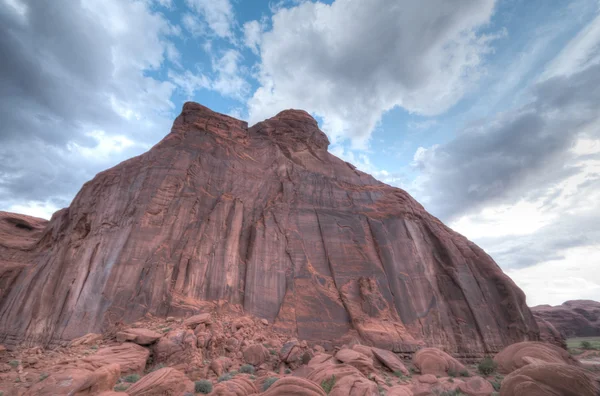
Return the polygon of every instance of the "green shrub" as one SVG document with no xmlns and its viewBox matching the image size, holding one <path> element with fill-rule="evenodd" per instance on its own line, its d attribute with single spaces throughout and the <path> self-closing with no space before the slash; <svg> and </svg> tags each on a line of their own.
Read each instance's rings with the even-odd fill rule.
<svg viewBox="0 0 600 396">
<path fill-rule="evenodd" d="M 49 374 L 47 373 L 41 373 L 39 377 L 39 381 L 43 381 L 44 380 L 47 378 L 48 378 Z"/>
<path fill-rule="evenodd" d="M 126 376 L 123 379 L 124 382 L 130 383 L 134 383 L 140 380 L 140 375 L 138 374 L 131 374 Z"/>
<path fill-rule="evenodd" d="M 460 390 L 456 389 L 457 390 L 451 390 L 443 391 L 443 392 L 438 395 L 440 396 L 464 396 L 464 395 Z"/>
<path fill-rule="evenodd" d="M 460 370 L 459 375 L 462 377 L 469 377 L 471 376 L 469 372 L 467 372 L 469 371 L 465 369 L 461 371 Z"/>
<path fill-rule="evenodd" d="M 499 391 L 501 387 L 501 382 L 497 381 L 490 381 L 491 384 L 495 391 Z"/>
<path fill-rule="evenodd" d="M 272 349 L 270 351 L 269 349 L 269 353 L 272 355 L 276 355 L 277 354 L 276 350 Z"/>
<path fill-rule="evenodd" d="M 490 375 L 495 372 L 497 367 L 497 363 L 492 359 L 490 357 L 486 357 L 477 366 L 479 373 L 486 376 Z"/>
<path fill-rule="evenodd" d="M 285 368 L 285 374 L 291 374 L 292 370 L 291 372 L 291 369 L 287 368 L 286 370 Z"/>
<path fill-rule="evenodd" d="M 9 365 L 13 368 L 17 368 L 19 366 L 20 362 L 21 361 L 15 360 L 11 360 L 9 363 Z"/>
<path fill-rule="evenodd" d="M 448 372 L 448 376 L 453 378 L 458 376 L 458 373 L 453 369 L 449 369 Z"/>
<path fill-rule="evenodd" d="M 117 392 L 124 391 L 128 389 L 128 385 L 121 383 L 122 384 L 118 384 L 112 389 Z"/>
<path fill-rule="evenodd" d="M 263 384 L 262 390 L 265 391 L 267 391 L 273 383 L 274 383 L 279 379 L 276 377 L 268 377 Z"/>
<path fill-rule="evenodd" d="M 212 383 L 210 381 L 206 380 L 198 380 L 200 381 L 195 381 L 195 391 L 196 393 L 207 394 L 211 393 L 213 389 Z"/>
<path fill-rule="evenodd" d="M 593 345 L 588 341 L 582 341 L 580 344 L 580 348 L 584 349 L 585 350 L 590 350 L 594 349 Z"/>
<path fill-rule="evenodd" d="M 326 379 L 321 382 L 321 386 L 327 395 L 328 394 L 330 393 L 332 389 L 335 384 L 335 375 L 332 375 L 332 377 L 328 379 Z"/>
<path fill-rule="evenodd" d="M 222 375 L 218 378 L 217 382 L 222 382 L 227 381 L 231 379 L 236 375 L 232 373 L 227 373 Z"/>
<path fill-rule="evenodd" d="M 249 364 L 245 364 L 241 366 L 239 372 L 241 373 L 250 374 L 254 374 L 255 370 L 254 366 L 253 366 Z"/>
</svg>

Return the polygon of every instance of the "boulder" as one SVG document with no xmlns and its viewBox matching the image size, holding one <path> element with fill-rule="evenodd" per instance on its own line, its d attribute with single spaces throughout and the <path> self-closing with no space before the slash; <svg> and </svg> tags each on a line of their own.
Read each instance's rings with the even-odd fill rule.
<svg viewBox="0 0 600 396">
<path fill-rule="evenodd" d="M 497 371 L 503 374 L 507 374 L 524 366 L 534 362 L 559 363 L 576 366 L 579 366 L 579 362 L 575 359 L 565 350 L 552 344 L 540 342 L 523 342 L 510 345 L 504 349 L 493 358 L 497 365 Z"/>
<path fill-rule="evenodd" d="M 51 373 L 46 379 L 34 385 L 24 394 L 28 396 L 49 395 L 96 395 L 102 392 L 112 390 L 121 374 L 121 369 L 119 364 L 110 364 L 92 371 L 82 368 L 69 368 L 59 371 Z"/>
<path fill-rule="evenodd" d="M 128 396 L 147 396 L 182 395 L 187 392 L 194 393 L 194 383 L 184 374 L 177 370 L 172 368 L 166 367 L 150 373 L 142 378 L 127 389 Z"/>
<path fill-rule="evenodd" d="M 258 394 L 259 392 L 255 386 L 252 381 L 245 377 L 241 376 L 237 376 L 229 380 L 218 383 L 213 389 L 210 395 L 213 396 L 244 396 Z"/>
<path fill-rule="evenodd" d="M 123 343 L 125 344 L 100 349 L 93 355 L 81 359 L 81 365 L 86 368 L 91 369 L 96 369 L 107 365 L 116 364 L 120 364 L 121 375 L 125 375 L 135 373 L 142 373 L 146 365 L 150 353 L 147 349 L 136 344 L 130 343 Z"/>
<path fill-rule="evenodd" d="M 184 325 L 188 327 L 195 328 L 197 325 L 202 324 L 210 324 L 211 322 L 211 317 L 210 313 L 202 313 L 190 317 L 184 320 Z"/>
<path fill-rule="evenodd" d="M 197 346 L 197 339 L 192 330 L 184 330 L 178 329 L 171 331 L 158 340 L 152 347 L 154 359 L 155 363 L 171 363 L 173 364 L 185 362 L 190 360 L 192 355 L 199 353 Z"/>
<path fill-rule="evenodd" d="M 371 348 L 373 354 L 379 361 L 393 372 L 400 372 L 404 375 L 409 375 L 410 373 L 398 356 L 392 352 L 378 348 Z"/>
<path fill-rule="evenodd" d="M 364 377 L 350 376 L 347 375 L 340 378 L 336 377 L 335 382 L 328 396 L 380 396 L 376 382 L 371 381 Z"/>
<path fill-rule="evenodd" d="M 269 359 L 270 355 L 269 351 L 261 344 L 256 344 L 248 347 L 244 349 L 243 353 L 244 361 L 252 365 L 256 366 L 260 365 L 265 362 Z"/>
<path fill-rule="evenodd" d="M 449 372 L 457 374 L 466 369 L 461 363 L 446 353 L 436 348 L 422 348 L 413 357 L 413 363 L 420 372 L 422 374 L 430 374 L 442 376 L 447 376 Z"/>
<path fill-rule="evenodd" d="M 463 380 L 465 381 L 458 385 L 458 389 L 465 395 L 470 396 L 490 396 L 494 391 L 493 386 L 486 380 L 478 376 L 474 376 Z"/>
<path fill-rule="evenodd" d="M 218 377 L 229 371 L 229 370 L 232 365 L 232 360 L 226 357 L 219 357 L 213 360 L 212 360 L 209 367 L 217 376 Z"/>
<path fill-rule="evenodd" d="M 116 336 L 118 342 L 123 342 L 130 341 L 135 343 L 139 345 L 148 345 L 152 344 L 162 337 L 162 334 L 156 332 L 148 329 L 138 328 L 132 328 L 117 333 Z"/>
<path fill-rule="evenodd" d="M 512 372 L 503 379 L 499 396 L 598 396 L 600 393 L 600 388 L 595 379 L 590 376 L 586 370 L 578 367 L 561 363 L 541 363 L 537 364 L 530 364 L 523 367 Z"/>
<path fill-rule="evenodd" d="M 273 384 L 269 388 L 266 392 L 260 394 L 264 396 L 281 396 L 285 395 L 292 396 L 326 396 L 326 394 L 320 386 L 319 384 L 303 378 L 293 377 L 285 377 L 278 380 Z"/>
<path fill-rule="evenodd" d="M 360 372 L 367 376 L 375 371 L 373 364 L 373 359 L 366 356 L 358 352 L 351 349 L 345 348 L 337 352 L 335 356 L 339 361 L 357 368 Z"/>
</svg>

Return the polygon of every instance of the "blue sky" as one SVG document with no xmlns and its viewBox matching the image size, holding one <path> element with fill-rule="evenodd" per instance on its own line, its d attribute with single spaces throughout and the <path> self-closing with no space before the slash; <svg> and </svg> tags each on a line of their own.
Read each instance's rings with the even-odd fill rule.
<svg viewBox="0 0 600 396">
<path fill-rule="evenodd" d="M 303 1 L 183 0 L 56 0 L 50 3 L 31 0 L 0 0 L 0 48 L 6 59 L 0 66 L 0 195 L 0 209 L 49 218 L 54 211 L 68 205 L 83 183 L 100 171 L 147 150 L 167 134 L 184 101 L 193 100 L 218 111 L 255 123 L 289 107 L 310 111 L 333 142 L 329 151 L 385 182 L 407 190 L 433 214 L 486 249 L 527 294 L 529 305 L 584 298 L 600 300 L 600 275 L 595 269 L 600 259 L 600 127 L 597 111 L 600 99 L 600 21 L 598 0 L 547 1 L 543 0 L 368 0 Z"/>
</svg>

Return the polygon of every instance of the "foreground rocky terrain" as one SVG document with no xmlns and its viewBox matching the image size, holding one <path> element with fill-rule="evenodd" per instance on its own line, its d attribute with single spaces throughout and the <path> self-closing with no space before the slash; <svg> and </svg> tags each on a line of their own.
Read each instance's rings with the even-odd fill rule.
<svg viewBox="0 0 600 396">
<path fill-rule="evenodd" d="M 0 214 L 0 342 L 9 347 L 54 347 L 89 333 L 104 333 L 121 324 L 131 324 L 145 317 L 184 317 L 201 312 L 206 302 L 222 300 L 243 308 L 243 312 L 268 321 L 276 332 L 321 346 L 340 346 L 356 338 L 361 344 L 399 353 L 413 353 L 426 346 L 443 349 L 461 358 L 481 358 L 516 342 L 539 339 L 539 330 L 522 292 L 484 251 L 431 216 L 405 191 L 386 185 L 327 152 L 329 141 L 310 114 L 290 109 L 250 128 L 244 122 L 214 112 L 196 103 L 186 103 L 169 134 L 148 152 L 101 173 L 84 185 L 69 207 L 56 212 L 49 222 L 8 213 Z"/>
<path fill-rule="evenodd" d="M 597 396 L 600 360 L 583 365 L 562 349 L 547 343 L 525 342 L 510 345 L 494 357 L 481 360 L 456 359 L 436 348 L 423 348 L 413 354 L 401 354 L 361 344 L 356 338 L 341 346 L 311 344 L 277 332 L 267 320 L 243 314 L 241 307 L 221 301 L 207 304 L 202 309 L 206 312 L 185 318 L 157 318 L 149 315 L 130 325 L 118 324 L 105 334 L 88 334 L 64 346 L 45 349 L 39 347 L 8 350 L 0 347 L 0 390 L 3 396 L 22 395 L 185 395 L 202 394 L 236 396 L 254 395 L 343 396 L 403 396 L 458 395 L 487 396 L 491 395 L 518 396 L 526 395 Z"/>
<path fill-rule="evenodd" d="M 558 306 L 541 305 L 530 308 L 539 324 L 542 321 L 549 323 L 560 333 L 565 337 L 569 338 L 576 337 L 587 337 L 600 336 L 600 302 L 589 300 L 575 300 L 568 301 Z"/>
</svg>

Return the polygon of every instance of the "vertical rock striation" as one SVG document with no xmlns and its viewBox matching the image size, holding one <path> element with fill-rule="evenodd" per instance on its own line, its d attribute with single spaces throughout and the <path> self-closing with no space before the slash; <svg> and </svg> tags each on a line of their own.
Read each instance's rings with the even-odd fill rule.
<svg viewBox="0 0 600 396">
<path fill-rule="evenodd" d="M 245 311 L 274 322 L 278 328 L 306 340 L 336 340 L 355 335 L 374 346 L 407 353 L 424 344 L 460 354 L 476 354 L 498 351 L 508 344 L 538 337 L 538 328 L 521 291 L 484 251 L 431 216 L 405 191 L 384 184 L 327 152 L 328 139 L 308 113 L 289 109 L 250 128 L 244 122 L 214 112 L 196 103 L 186 103 L 169 134 L 148 152 L 101 173 L 84 185 L 69 207 L 56 213 L 42 231 L 35 229 L 28 243 L 0 245 L 0 341 L 8 343 L 46 344 L 100 331 L 118 321 L 131 322 L 148 313 L 164 316 L 195 312 L 202 300 L 225 300 L 243 306 Z"/>
</svg>

